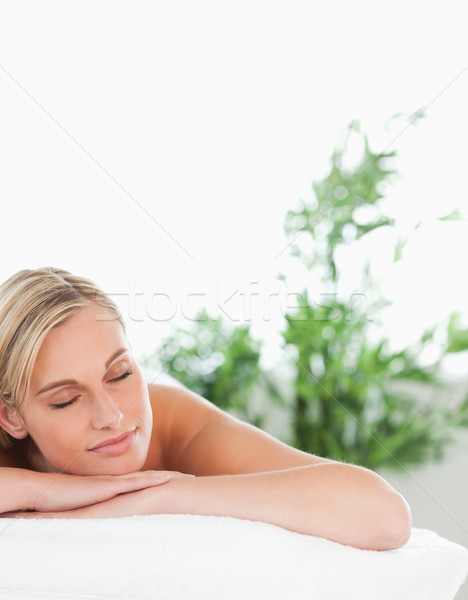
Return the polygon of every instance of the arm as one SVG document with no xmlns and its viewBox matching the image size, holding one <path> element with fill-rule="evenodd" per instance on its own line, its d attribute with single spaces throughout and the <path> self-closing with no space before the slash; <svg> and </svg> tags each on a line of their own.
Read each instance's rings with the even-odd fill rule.
<svg viewBox="0 0 468 600">
<path fill-rule="evenodd" d="M 151 488 L 116 497 L 106 502 L 74 511 L 50 515 L 56 517 L 86 518 L 115 517 L 139 514 L 188 514 L 226 516 L 270 523 L 297 532 L 326 538 L 333 541 L 363 549 L 380 550 L 396 549 L 408 541 L 411 525 L 410 512 L 404 500 L 376 474 L 362 468 L 337 463 L 312 465 L 277 471 L 245 475 L 200 477 L 175 480 L 160 488 Z"/>
<path fill-rule="evenodd" d="M 411 514 L 405 500 L 378 475 L 364 468 L 336 462 L 295 450 L 256 428 L 236 420 L 189 391 L 159 386 L 151 392 L 155 414 L 159 414 L 159 434 L 163 442 L 165 466 L 171 469 L 196 474 L 196 478 L 177 479 L 162 487 L 129 493 L 89 507 L 49 516 L 83 518 L 124 516 L 136 514 L 181 513 L 228 516 L 267 522 L 298 532 L 322 537 L 361 548 L 380 550 L 399 547 L 407 541 L 411 528 Z"/>
<path fill-rule="evenodd" d="M 400 496 L 377 475 L 365 469 L 337 463 L 333 464 L 318 464 L 277 471 L 237 476 L 205 477 L 187 482 L 174 482 L 161 491 L 162 511 L 167 512 L 228 516 L 267 522 L 297 532 L 326 538 L 341 543 L 365 549 L 383 550 L 400 547 L 408 540 L 411 523 L 407 506 Z M 143 504 L 149 507 L 157 494 L 141 493 Z"/>
<path fill-rule="evenodd" d="M 165 397 L 170 398 L 171 425 L 167 431 L 168 464 L 169 468 L 202 476 L 192 481 L 174 481 L 164 489 L 140 493 L 143 498 L 160 498 L 161 506 L 156 502 L 157 512 L 184 512 L 198 514 L 223 515 L 268 522 L 302 533 L 324 537 L 342 543 L 362 548 L 385 549 L 398 547 L 407 542 L 411 531 L 411 513 L 405 500 L 381 477 L 367 469 L 322 458 L 292 448 L 253 426 L 245 424 L 217 409 L 196 395 L 184 390 L 174 390 Z M 184 427 L 193 427 L 189 434 Z"/>
<path fill-rule="evenodd" d="M 170 478 L 181 475 L 172 473 L 148 471 L 117 476 L 82 476 L 54 473 L 42 473 L 20 468 L 4 467 L 0 465 L 0 517 L 11 511 L 64 511 L 105 501 L 119 494 L 131 492 L 151 486 L 160 485 L 168 482 Z"/>
</svg>

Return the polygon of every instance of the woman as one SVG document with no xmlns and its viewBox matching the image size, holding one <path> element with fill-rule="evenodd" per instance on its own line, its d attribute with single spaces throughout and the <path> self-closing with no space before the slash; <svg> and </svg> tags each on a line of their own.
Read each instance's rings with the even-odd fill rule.
<svg viewBox="0 0 468 600">
<path fill-rule="evenodd" d="M 190 391 L 162 385 L 147 385 L 133 356 L 116 306 L 93 282 L 56 268 L 19 271 L 0 286 L 0 511 L 4 516 L 91 518 L 161 513 L 184 513 L 204 515 L 220 515 L 267 522 L 295 531 L 366 549 L 380 550 L 397 548 L 406 543 L 411 532 L 411 515 L 405 500 L 377 474 L 366 469 L 321 458 L 293 449 L 254 427 L 238 421 Z"/>
</svg>

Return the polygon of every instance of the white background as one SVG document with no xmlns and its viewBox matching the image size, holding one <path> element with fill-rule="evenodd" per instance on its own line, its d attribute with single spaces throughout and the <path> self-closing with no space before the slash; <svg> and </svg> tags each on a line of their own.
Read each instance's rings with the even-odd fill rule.
<svg viewBox="0 0 468 600">
<path fill-rule="evenodd" d="M 392 187 L 387 206 L 402 233 L 408 233 L 421 218 L 424 224 L 412 237 L 402 265 L 392 270 L 384 238 L 362 247 L 344 267 L 350 274 L 350 290 L 354 289 L 353 269 L 359 274 L 360 256 L 369 256 L 395 304 L 385 317 L 395 346 L 410 343 L 428 326 L 444 320 L 452 309 L 468 314 L 465 260 L 468 249 L 466 223 L 440 224 L 436 219 L 457 207 L 468 214 L 466 163 L 468 67 L 464 2 L 279 2 L 210 2 L 0 1 L 0 281 L 20 269 L 53 264 L 94 279 L 116 299 L 129 320 L 130 339 L 138 356 L 156 348 L 172 323 L 184 324 L 199 306 L 223 307 L 232 318 L 242 318 L 236 303 L 226 304 L 230 295 L 255 289 L 261 292 L 249 305 L 256 333 L 270 340 L 271 361 L 277 358 L 275 332 L 281 322 L 281 306 L 266 310 L 269 296 L 280 288 L 275 275 L 291 271 L 282 224 L 286 211 L 311 195 L 311 182 L 326 174 L 329 157 L 345 126 L 354 118 L 361 121 L 375 151 L 396 148 L 401 179 Z M 426 118 L 407 130 L 398 120 L 387 131 L 384 125 L 395 112 L 411 112 L 426 106 Z M 466 356 L 446 367 L 458 376 L 467 374 Z"/>
<path fill-rule="evenodd" d="M 376 259 L 397 307 L 390 325 L 398 344 L 416 338 L 423 326 L 443 319 L 451 309 L 468 307 L 462 260 L 468 245 L 464 223 L 437 225 L 435 218 L 468 204 L 465 178 L 468 74 L 462 3 L 414 3 L 393 2 L 391 7 L 365 2 L 350 3 L 274 2 L 15 2 L 0 2 L 0 194 L 2 209 L 0 280 L 20 269 L 52 264 L 93 278 L 118 301 L 130 320 L 130 335 L 137 353 L 155 349 L 170 317 L 180 323 L 201 304 L 224 308 L 231 318 L 243 318 L 229 295 L 248 291 L 257 280 L 263 295 L 251 312 L 262 321 L 261 334 L 268 335 L 281 308 L 271 301 L 273 316 L 265 308 L 268 296 L 278 289 L 276 275 L 289 269 L 285 241 L 282 228 L 284 214 L 301 198 L 310 199 L 312 181 L 325 175 L 330 154 L 351 119 L 360 119 L 376 152 L 388 146 L 399 151 L 397 166 L 404 177 L 392 187 L 389 205 L 402 233 L 409 232 L 421 217 L 425 225 L 413 237 L 404 264 L 391 274 L 382 244 L 364 251 Z M 428 105 L 425 120 L 401 133 L 406 124 L 395 122 L 389 131 L 383 126 L 398 111 L 410 113 Z"/>
</svg>

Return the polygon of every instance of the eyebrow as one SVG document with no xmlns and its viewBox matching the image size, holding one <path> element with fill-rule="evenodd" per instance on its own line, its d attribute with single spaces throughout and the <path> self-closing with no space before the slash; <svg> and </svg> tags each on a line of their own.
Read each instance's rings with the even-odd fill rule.
<svg viewBox="0 0 468 600">
<path fill-rule="evenodd" d="M 65 379 L 48 384 L 42 388 L 37 392 L 36 397 L 44 393 L 63 386 L 68 385 L 76 385 L 79 383 L 75 380 L 71 379 Z M 105 363 L 105 369 L 107 370 L 114 360 L 129 350 L 122 347 L 115 351 L 111 356 Z"/>
</svg>

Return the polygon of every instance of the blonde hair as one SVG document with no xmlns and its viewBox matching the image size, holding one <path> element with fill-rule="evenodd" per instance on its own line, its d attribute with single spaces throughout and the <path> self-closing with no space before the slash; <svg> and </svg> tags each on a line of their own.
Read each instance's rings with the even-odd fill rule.
<svg viewBox="0 0 468 600">
<path fill-rule="evenodd" d="M 30 381 L 37 354 L 47 334 L 55 327 L 67 321 L 83 307 L 93 302 L 114 314 L 125 330 L 125 325 L 115 303 L 91 280 L 73 275 L 67 271 L 51 267 L 45 267 L 34 270 L 22 270 L 7 279 L 0 287 L 0 400 L 10 407 L 19 410 L 25 397 L 29 392 Z M 15 443 L 15 439 L 0 427 L 0 449 L 9 450 Z"/>
</svg>

